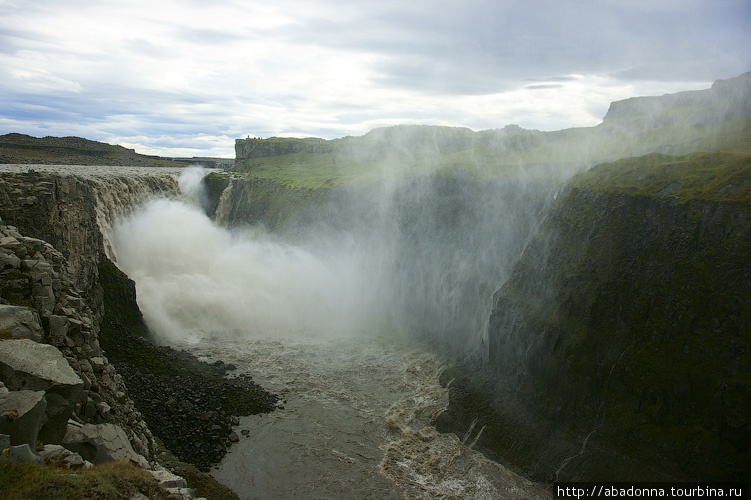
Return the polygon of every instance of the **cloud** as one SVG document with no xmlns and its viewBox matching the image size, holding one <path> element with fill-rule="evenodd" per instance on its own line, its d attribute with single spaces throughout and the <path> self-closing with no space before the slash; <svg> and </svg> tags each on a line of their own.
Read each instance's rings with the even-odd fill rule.
<svg viewBox="0 0 751 500">
<path fill-rule="evenodd" d="M 62 135 L 78 134 L 98 141 L 114 138 L 167 155 L 195 148 L 207 154 L 233 156 L 233 137 L 283 135 L 336 137 L 363 134 L 374 126 L 402 123 L 438 124 L 497 129 L 509 123 L 544 130 L 597 124 L 612 100 L 708 87 L 714 79 L 731 77 L 751 69 L 751 4 L 746 0 L 653 0 L 560 2 L 551 0 L 369 1 L 350 2 L 285 0 L 269 3 L 226 0 L 204 2 L 181 0 L 113 2 L 0 1 L 0 133 L 46 131 Z"/>
</svg>

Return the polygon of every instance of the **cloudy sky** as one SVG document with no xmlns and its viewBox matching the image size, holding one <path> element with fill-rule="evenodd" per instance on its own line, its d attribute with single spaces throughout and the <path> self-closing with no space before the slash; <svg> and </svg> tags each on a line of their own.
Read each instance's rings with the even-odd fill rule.
<svg viewBox="0 0 751 500">
<path fill-rule="evenodd" d="M 330 138 L 363 134 L 376 127 L 406 123 L 464 126 L 478 131 L 516 123 L 525 128 L 548 130 L 599 124 L 611 101 L 639 95 L 657 95 L 709 87 L 714 80 L 729 78 L 751 70 L 751 0 L 271 0 L 263 2 L 238 0 L 0 0 L 0 133 L 19 132 L 39 136 L 74 135 L 134 148 L 140 153 L 183 156 L 234 156 L 234 139 L 249 136 L 312 136 Z"/>
</svg>

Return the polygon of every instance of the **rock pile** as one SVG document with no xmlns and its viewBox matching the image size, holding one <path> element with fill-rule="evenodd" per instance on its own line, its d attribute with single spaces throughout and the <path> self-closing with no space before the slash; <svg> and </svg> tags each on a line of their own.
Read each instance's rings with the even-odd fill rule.
<svg viewBox="0 0 751 500">
<path fill-rule="evenodd" d="M 72 417 L 80 421 L 95 424 L 111 423 L 127 429 L 129 440 L 137 454 L 152 458 L 157 446 L 143 418 L 126 394 L 126 389 L 121 377 L 103 354 L 97 337 L 98 331 L 93 314 L 76 287 L 63 255 L 43 240 L 22 236 L 15 227 L 0 223 L 0 326 L 0 337 L 6 340 L 0 343 L 0 377 L 10 391 L 44 391 L 45 419 L 38 437 L 47 443 L 59 443 L 65 434 L 68 419 Z M 27 405 L 34 399 L 28 394 Z"/>
<path fill-rule="evenodd" d="M 150 428 L 178 458 L 193 464 L 205 471 L 222 459 L 231 443 L 239 440 L 231 427 L 240 423 L 236 415 L 245 415 L 274 410 L 277 398 L 257 386 L 250 377 L 240 376 L 225 380 L 223 374 L 207 371 L 202 378 L 195 373 L 185 373 L 175 376 L 153 373 L 143 367 L 139 368 L 117 363 L 118 370 L 129 383 L 136 402 L 143 412 Z"/>
<path fill-rule="evenodd" d="M 60 252 L 44 241 L 24 236 L 13 226 L 3 224 L 0 219 L 0 449 L 5 450 L 2 458 L 53 464 L 74 469 L 114 460 L 124 460 L 151 471 L 167 490 L 184 499 L 194 499 L 194 492 L 187 488 L 185 480 L 171 474 L 156 463 L 157 445 L 146 423 L 130 398 L 122 378 L 105 356 L 98 342 L 98 325 L 81 292 L 77 289 L 66 261 Z"/>
</svg>

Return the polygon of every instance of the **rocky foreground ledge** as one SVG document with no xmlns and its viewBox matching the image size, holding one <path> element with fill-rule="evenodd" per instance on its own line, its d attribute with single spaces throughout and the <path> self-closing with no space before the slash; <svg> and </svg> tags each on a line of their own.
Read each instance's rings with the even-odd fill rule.
<svg viewBox="0 0 751 500">
<path fill-rule="evenodd" d="M 101 206 L 106 199 L 116 200 L 120 209 L 124 198 L 104 191 L 110 183 L 89 182 L 80 178 L 31 173 L 3 175 L 0 179 L 0 319 L 0 448 L 5 451 L 1 460 L 29 461 L 78 469 L 115 460 L 129 462 L 148 471 L 173 494 L 189 499 L 198 494 L 211 498 L 238 498 L 201 471 L 219 460 L 233 440 L 232 425 L 237 422 L 236 416 L 273 410 L 277 399 L 254 384 L 249 377 L 227 377 L 230 366 L 202 363 L 190 355 L 152 344 L 135 301 L 135 286 L 107 257 L 100 227 L 102 215 L 114 207 Z M 127 194 L 136 190 L 124 179 L 111 185 Z M 153 189 L 165 189 L 151 182 Z"/>
<path fill-rule="evenodd" d="M 0 224 L 0 388 L 0 444 L 4 459 L 53 464 L 71 469 L 90 468 L 92 464 L 118 460 L 130 462 L 150 471 L 182 498 L 193 498 L 192 492 L 186 489 L 187 483 L 163 468 L 154 460 L 159 447 L 139 412 L 128 397 L 122 378 L 104 356 L 95 334 L 91 313 L 76 289 L 62 255 L 47 242 L 21 235 L 14 226 Z"/>
</svg>

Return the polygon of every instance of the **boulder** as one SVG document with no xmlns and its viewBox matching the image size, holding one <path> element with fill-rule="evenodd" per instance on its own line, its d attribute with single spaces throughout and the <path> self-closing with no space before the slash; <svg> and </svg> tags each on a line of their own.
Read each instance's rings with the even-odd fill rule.
<svg viewBox="0 0 751 500">
<path fill-rule="evenodd" d="M 119 460 L 130 461 L 142 467 L 148 466 L 145 458 L 134 451 L 124 430 L 119 426 L 112 424 L 86 424 L 80 427 L 71 427 L 63 440 L 63 446 L 70 450 L 79 454 L 85 460 L 95 463 L 109 462 Z"/>
<path fill-rule="evenodd" d="M 67 423 L 83 387 L 83 381 L 73 370 L 57 348 L 49 345 L 37 343 L 27 339 L 0 341 L 0 379 L 11 391 L 28 390 L 45 392 L 47 422 L 43 425 L 38 439 L 51 444 L 60 443 L 67 429 Z"/>
<path fill-rule="evenodd" d="M 28 443 L 32 449 L 36 449 L 37 437 L 46 419 L 45 414 L 46 406 L 45 393 L 41 391 L 20 390 L 0 394 L 0 433 L 9 435 L 11 445 L 18 445 Z"/>
<path fill-rule="evenodd" d="M 47 341 L 49 344 L 60 347 L 65 345 L 65 340 L 70 329 L 71 324 L 69 318 L 65 316 L 55 315 L 49 315 L 49 331 Z"/>
<path fill-rule="evenodd" d="M 5 236 L 0 238 L 0 246 L 8 249 L 13 252 L 18 252 L 25 251 L 24 245 L 20 242 L 13 236 Z"/>
<path fill-rule="evenodd" d="M 0 246 L 0 270 L 4 270 L 6 268 L 20 268 L 21 261 L 15 254 L 15 253 L 8 249 Z"/>
<path fill-rule="evenodd" d="M 38 342 L 42 341 L 43 335 L 43 331 L 38 313 L 27 307 L 0 304 L 0 330 L 7 330 L 11 338 L 26 338 Z"/>
<path fill-rule="evenodd" d="M 174 474 L 166 470 L 163 469 L 159 470 L 151 470 L 149 471 L 160 484 L 163 488 L 187 488 L 187 481 L 182 477 Z"/>
<path fill-rule="evenodd" d="M 82 468 L 87 469 L 93 465 L 90 462 L 86 461 L 77 453 L 71 451 L 60 445 L 45 445 L 41 451 L 38 454 L 44 459 L 46 463 L 58 465 L 70 469 L 78 469 Z"/>
<path fill-rule="evenodd" d="M 2 450 L 2 454 L 0 456 L 0 463 L 1 463 L 7 460 L 18 461 L 26 461 L 30 462 L 43 463 L 43 458 L 33 452 L 27 443 L 19 445 L 11 445 L 9 436 L 4 434 L 0 434 L 0 450 Z"/>
</svg>

